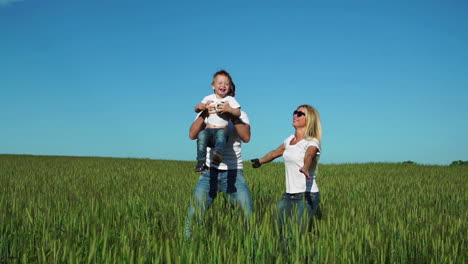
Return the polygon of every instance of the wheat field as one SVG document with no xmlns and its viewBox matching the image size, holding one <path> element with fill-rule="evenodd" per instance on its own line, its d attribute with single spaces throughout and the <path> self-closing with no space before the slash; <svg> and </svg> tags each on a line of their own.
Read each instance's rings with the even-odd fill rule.
<svg viewBox="0 0 468 264">
<path fill-rule="evenodd" d="M 0 155 L 0 263 L 306 263 L 468 263 L 467 241 L 468 199 L 468 166 L 435 166 L 412 164 L 382 163 L 320 165 L 318 180 L 321 196 L 321 210 L 307 233 L 302 235 L 293 226 L 285 245 L 281 243 L 276 226 L 276 204 L 284 190 L 284 168 L 282 163 L 271 163 L 254 170 L 246 162 L 244 173 L 249 185 L 254 206 L 253 216 L 245 220 L 240 208 L 232 208 L 226 196 L 220 194 L 204 217 L 202 224 L 195 224 L 192 240 L 184 240 L 184 223 L 187 210 L 198 176 L 193 170 L 194 162 L 162 160 L 86 157 Z"/>
</svg>

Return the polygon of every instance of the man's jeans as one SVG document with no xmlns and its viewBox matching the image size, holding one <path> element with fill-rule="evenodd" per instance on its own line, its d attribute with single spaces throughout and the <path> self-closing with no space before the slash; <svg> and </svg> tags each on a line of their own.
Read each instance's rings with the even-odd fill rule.
<svg viewBox="0 0 468 264">
<path fill-rule="evenodd" d="M 234 205 L 239 204 L 242 208 L 247 219 L 251 215 L 253 206 L 252 204 L 251 195 L 244 177 L 242 169 L 228 170 L 218 170 L 214 168 L 209 169 L 201 173 L 195 188 L 192 201 L 189 207 L 185 225 L 185 234 L 186 238 L 190 238 L 192 233 L 191 222 L 197 212 L 200 217 L 198 220 L 199 224 L 201 222 L 201 218 L 216 197 L 218 192 L 223 192 L 229 195 L 231 204 Z"/>
<path fill-rule="evenodd" d="M 198 135 L 197 142 L 197 161 L 205 161 L 207 153 L 207 147 L 212 147 L 214 151 L 222 155 L 227 137 L 227 134 L 225 129 L 206 128 L 200 131 Z"/>
<path fill-rule="evenodd" d="M 282 197 L 278 203 L 278 227 L 281 234 L 283 230 L 283 226 L 285 222 L 285 217 L 291 217 L 292 223 L 298 223 L 300 226 L 301 233 L 305 233 L 307 225 L 317 211 L 319 206 L 320 198 L 319 192 L 307 192 L 303 193 L 292 194 L 284 193 Z M 304 210 L 304 201 L 305 203 L 306 210 Z"/>
</svg>

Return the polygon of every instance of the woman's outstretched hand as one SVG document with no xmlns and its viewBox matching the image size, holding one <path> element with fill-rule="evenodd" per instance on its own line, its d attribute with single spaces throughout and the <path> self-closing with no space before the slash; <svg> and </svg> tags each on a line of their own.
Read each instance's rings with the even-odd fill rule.
<svg viewBox="0 0 468 264">
<path fill-rule="evenodd" d="M 309 171 L 304 169 L 305 168 L 300 168 L 299 171 L 305 175 L 307 179 L 307 181 L 311 181 L 313 179 L 311 179 Z"/>
<path fill-rule="evenodd" d="M 262 165 L 261 164 L 258 158 L 254 159 L 249 160 L 252 162 L 252 167 L 254 168 L 258 168 Z"/>
</svg>

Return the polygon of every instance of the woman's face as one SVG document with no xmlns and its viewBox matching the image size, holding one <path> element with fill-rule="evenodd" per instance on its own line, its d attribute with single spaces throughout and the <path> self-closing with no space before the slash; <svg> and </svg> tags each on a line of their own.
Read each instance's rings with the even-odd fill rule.
<svg viewBox="0 0 468 264">
<path fill-rule="evenodd" d="M 294 110 L 293 117 L 293 126 L 296 128 L 301 127 L 305 127 L 306 125 L 306 121 L 305 110 L 303 107 L 299 107 L 295 112 Z"/>
</svg>

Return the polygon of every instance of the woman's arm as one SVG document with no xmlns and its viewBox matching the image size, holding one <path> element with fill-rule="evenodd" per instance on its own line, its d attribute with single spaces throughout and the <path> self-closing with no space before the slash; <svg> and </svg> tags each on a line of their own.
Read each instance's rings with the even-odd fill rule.
<svg viewBox="0 0 468 264">
<path fill-rule="evenodd" d="M 300 171 L 302 173 L 307 177 L 308 181 L 310 181 L 312 180 L 310 176 L 309 169 L 313 161 L 317 154 L 318 150 L 319 149 L 315 146 L 309 146 L 307 150 L 306 151 L 304 158 L 304 164 Z"/>
<path fill-rule="evenodd" d="M 281 144 L 277 149 L 273 150 L 268 153 L 263 157 L 259 159 L 255 159 L 251 160 L 253 162 L 252 166 L 255 168 L 257 168 L 261 166 L 261 164 L 267 163 L 272 161 L 277 158 L 283 155 L 285 148 L 284 144 Z"/>
<path fill-rule="evenodd" d="M 205 123 L 205 119 L 208 115 L 208 114 L 207 110 L 204 110 L 196 119 L 192 124 L 189 130 L 189 138 L 193 140 L 196 139 L 197 139 L 198 133 L 205 128 L 206 124 Z"/>
</svg>

